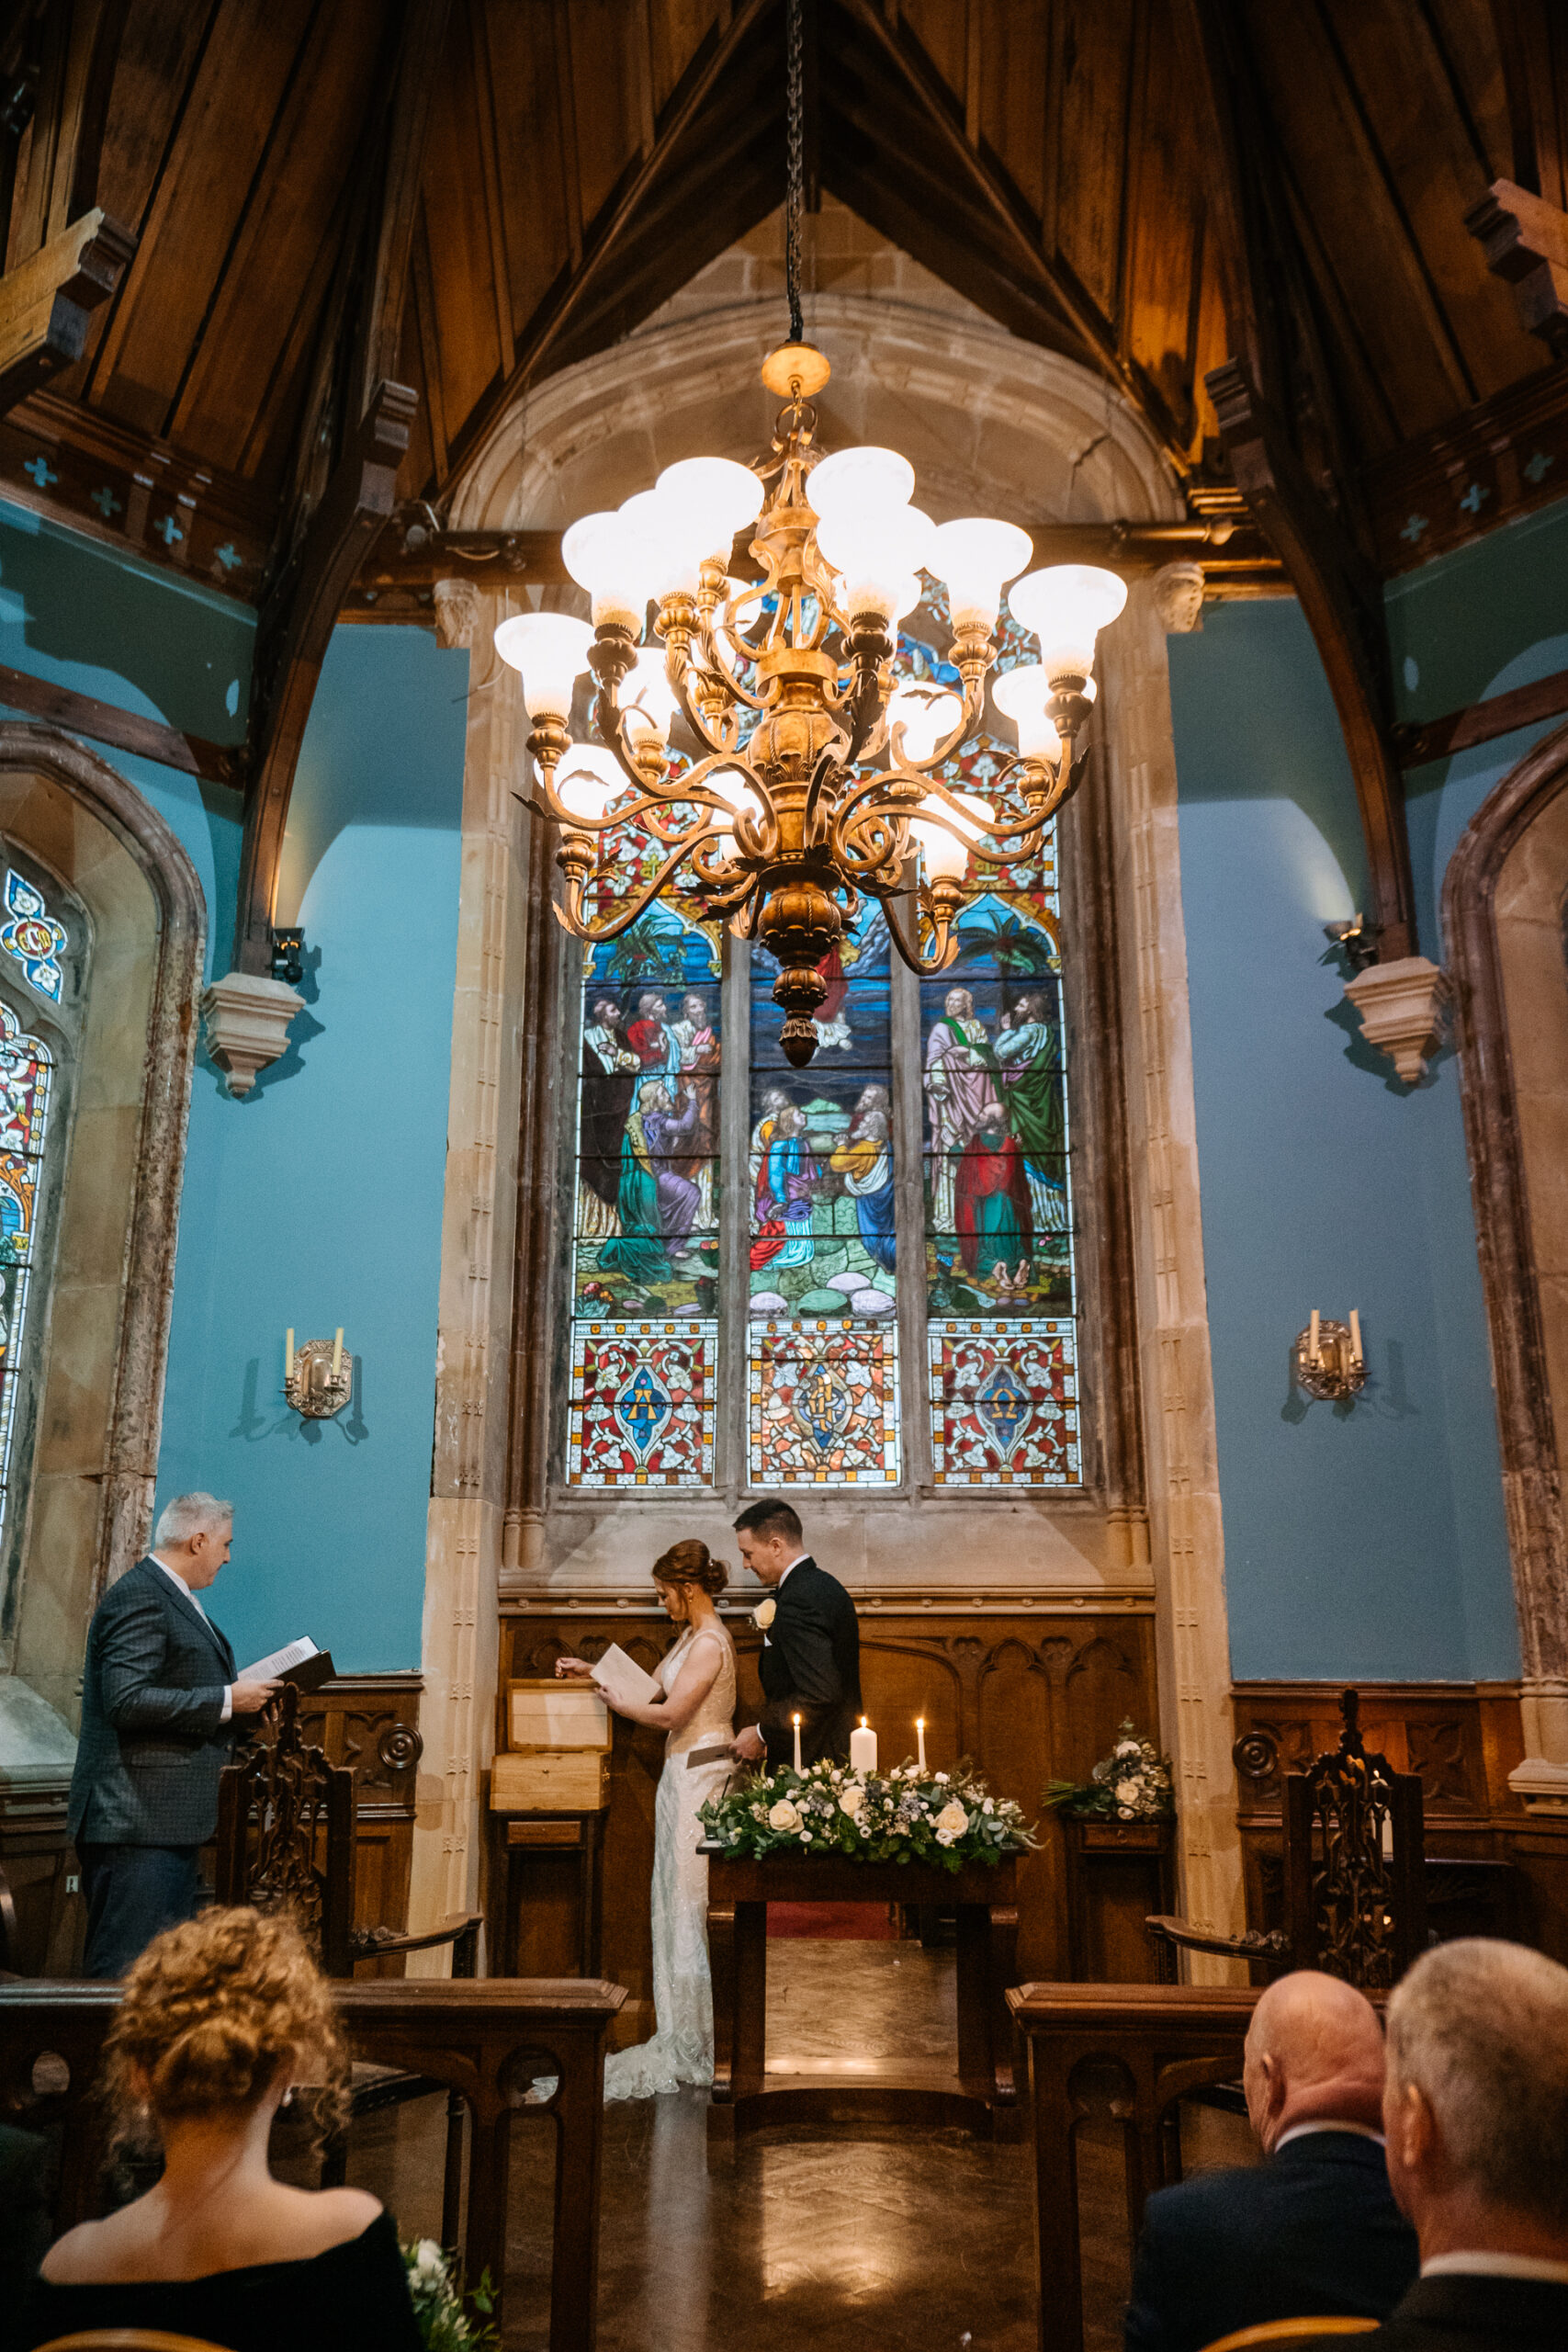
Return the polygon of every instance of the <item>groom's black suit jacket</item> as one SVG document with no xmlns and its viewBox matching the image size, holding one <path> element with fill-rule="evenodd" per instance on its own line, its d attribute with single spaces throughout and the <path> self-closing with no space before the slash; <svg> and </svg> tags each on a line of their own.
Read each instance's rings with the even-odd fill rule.
<svg viewBox="0 0 1568 2352">
<path fill-rule="evenodd" d="M 775 1614 L 767 1630 L 759 1662 L 765 1703 L 758 1722 L 773 1767 L 794 1761 L 793 1713 L 800 1713 L 802 1763 L 848 1758 L 850 1736 L 861 1708 L 858 1622 L 852 1601 L 841 1584 L 807 1555 L 792 1566 L 776 1592 Z"/>
</svg>

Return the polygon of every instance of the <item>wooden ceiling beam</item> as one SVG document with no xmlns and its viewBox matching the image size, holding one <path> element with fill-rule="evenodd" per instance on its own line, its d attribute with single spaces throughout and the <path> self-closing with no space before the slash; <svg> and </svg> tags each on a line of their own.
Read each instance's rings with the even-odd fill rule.
<svg viewBox="0 0 1568 2352">
<path fill-rule="evenodd" d="M 0 278 L 0 415 L 83 356 L 92 312 L 112 296 L 137 245 L 132 233 L 96 207 Z"/>
<path fill-rule="evenodd" d="M 1402 782 L 1393 750 L 1389 659 L 1381 581 L 1319 495 L 1279 416 L 1260 396 L 1242 364 L 1233 359 L 1206 377 L 1236 485 L 1283 562 L 1317 646 L 1340 721 L 1361 817 L 1370 875 L 1371 917 L 1381 963 L 1416 954 L 1415 901 Z"/>
<path fill-rule="evenodd" d="M 398 471 L 406 454 L 417 396 L 407 388 L 382 382 L 314 511 L 306 536 L 259 620 L 257 657 L 258 683 L 265 677 L 263 728 L 247 802 L 236 914 L 233 968 L 255 976 L 270 973 L 277 875 L 295 772 L 317 683 L 333 628 L 354 578 L 394 509 Z"/>
<path fill-rule="evenodd" d="M 399 365 L 403 315 L 411 281 L 411 261 L 421 205 L 421 174 L 432 99 L 452 0 L 411 0 L 403 29 L 403 62 L 398 76 L 389 131 L 385 199 L 378 234 L 359 402 L 363 413 L 378 382 L 394 379 Z"/>
</svg>

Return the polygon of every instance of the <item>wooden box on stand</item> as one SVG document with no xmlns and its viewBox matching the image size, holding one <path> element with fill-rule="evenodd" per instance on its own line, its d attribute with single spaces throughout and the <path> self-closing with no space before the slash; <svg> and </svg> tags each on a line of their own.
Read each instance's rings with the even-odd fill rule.
<svg viewBox="0 0 1568 2352">
<path fill-rule="evenodd" d="M 609 1805 L 611 1727 L 608 1708 L 592 1689 L 559 1680 L 525 1679 L 510 1680 L 507 1687 L 508 1747 L 494 1756 L 491 1783 L 491 1809 L 510 1813 L 560 1813 L 604 1810 Z"/>
</svg>

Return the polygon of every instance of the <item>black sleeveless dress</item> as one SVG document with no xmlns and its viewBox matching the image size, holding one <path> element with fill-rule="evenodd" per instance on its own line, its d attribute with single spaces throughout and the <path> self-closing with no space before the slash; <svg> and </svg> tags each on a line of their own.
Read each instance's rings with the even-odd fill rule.
<svg viewBox="0 0 1568 2352">
<path fill-rule="evenodd" d="M 61 2284 L 35 2278 L 13 2329 L 3 2339 L 23 2352 L 60 2336 L 88 2330 L 133 2327 L 184 2335 L 239 2352 L 421 2352 L 421 2335 L 415 2320 L 393 2219 L 384 2211 L 360 2235 L 309 2259 L 252 2266 L 185 2280 Z"/>
</svg>

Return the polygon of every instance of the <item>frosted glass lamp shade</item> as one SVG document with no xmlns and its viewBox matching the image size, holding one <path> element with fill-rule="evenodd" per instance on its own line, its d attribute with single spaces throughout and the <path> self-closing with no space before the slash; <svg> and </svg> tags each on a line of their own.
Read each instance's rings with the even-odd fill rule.
<svg viewBox="0 0 1568 2352">
<path fill-rule="evenodd" d="M 888 703 L 887 718 L 890 735 L 895 726 L 903 725 L 903 755 L 918 763 L 931 758 L 936 748 L 958 722 L 964 707 L 961 697 L 950 690 L 925 681 L 909 681 L 897 687 Z"/>
<path fill-rule="evenodd" d="M 1098 632 L 1119 616 L 1126 602 L 1126 583 L 1114 572 L 1088 566 L 1055 566 L 1029 573 L 1012 584 L 1008 600 L 1012 615 L 1039 639 L 1043 667 L 1053 684 L 1066 676 L 1087 678 L 1092 671 Z"/>
<path fill-rule="evenodd" d="M 919 843 L 926 877 L 961 879 L 968 865 L 970 843 L 978 839 L 991 826 L 993 812 L 987 804 L 974 794 L 957 793 L 953 796 L 971 815 L 973 822 L 952 811 L 936 795 L 929 795 L 920 807 L 931 815 L 917 816 L 911 822 L 909 831 Z M 955 826 L 959 838 L 947 829 Z M 931 821 L 939 815 L 945 822 Z"/>
<path fill-rule="evenodd" d="M 736 533 L 758 517 L 762 503 L 762 484 L 752 469 L 731 459 L 698 458 L 678 461 L 660 473 L 656 492 L 663 533 L 689 552 L 694 550 L 697 563 L 716 556 L 728 559 Z"/>
<path fill-rule="evenodd" d="M 935 532 L 930 568 L 947 583 L 953 628 L 982 628 L 988 633 L 995 629 L 1003 582 L 1022 571 L 1034 553 L 1030 534 L 1013 524 L 987 518 L 966 518 L 942 525 Z"/>
<path fill-rule="evenodd" d="M 807 499 L 820 520 L 870 510 L 882 511 L 907 504 L 915 488 L 913 467 L 895 450 L 874 447 L 843 449 L 821 459 L 807 478 Z"/>
<path fill-rule="evenodd" d="M 1027 757 L 1055 763 L 1061 752 L 1060 736 L 1045 707 L 1051 686 L 1045 672 L 1039 664 L 1021 664 L 994 678 L 991 694 L 997 706 L 1014 724 L 1021 753 Z"/>
<path fill-rule="evenodd" d="M 587 621 L 559 613 L 526 613 L 505 619 L 495 629 L 494 645 L 500 656 L 521 673 L 524 703 L 532 721 L 548 718 L 564 720 L 570 716 L 576 677 L 586 670 L 592 631 Z"/>
<path fill-rule="evenodd" d="M 761 804 L 743 772 L 734 768 L 720 768 L 710 773 L 706 780 L 712 789 L 729 803 L 737 815 L 755 820 L 762 814 Z M 726 859 L 732 859 L 738 854 L 733 832 L 723 832 L 716 836 L 716 847 Z"/>
<path fill-rule="evenodd" d="M 611 752 L 601 745 L 573 744 L 558 764 L 554 780 L 555 796 L 570 813 L 592 821 L 602 818 L 610 803 L 628 788 L 626 777 Z"/>
<path fill-rule="evenodd" d="M 695 596 L 699 584 L 699 568 L 705 549 L 698 548 L 689 530 L 684 534 L 669 526 L 670 520 L 658 490 L 639 492 L 623 501 L 617 512 L 649 545 L 653 560 L 649 577 L 652 594 L 659 599 L 676 593 Z"/>
<path fill-rule="evenodd" d="M 907 582 L 928 565 L 935 529 L 928 516 L 913 507 L 901 506 L 846 512 L 820 524 L 816 537 L 822 558 L 842 579 L 841 607 L 850 616 L 873 612 L 886 624 L 911 607 L 903 600 Z"/>
<path fill-rule="evenodd" d="M 619 706 L 626 719 L 627 734 L 633 745 L 639 748 L 650 742 L 667 743 L 678 699 L 667 678 L 663 650 L 648 649 L 638 654 L 632 670 L 619 689 Z"/>
<path fill-rule="evenodd" d="M 563 535 L 560 556 L 569 573 L 591 596 L 594 627 L 609 622 L 630 628 L 635 639 L 641 636 L 658 561 L 657 549 L 635 519 L 616 511 L 604 510 L 580 518 Z"/>
</svg>

